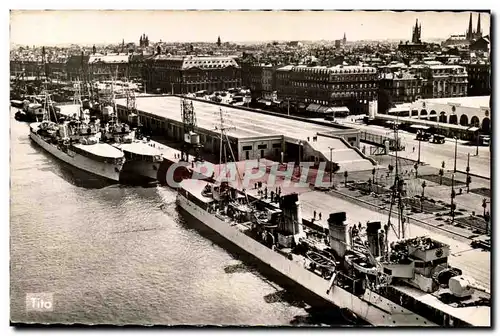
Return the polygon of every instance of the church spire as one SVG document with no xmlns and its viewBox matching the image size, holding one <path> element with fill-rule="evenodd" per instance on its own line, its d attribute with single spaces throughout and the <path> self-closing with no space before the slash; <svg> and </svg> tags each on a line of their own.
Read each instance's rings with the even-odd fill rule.
<svg viewBox="0 0 500 336">
<path fill-rule="evenodd" d="M 480 12 L 478 15 L 478 20 L 476 33 L 478 38 L 482 37 L 481 25 Z"/>
<path fill-rule="evenodd" d="M 467 39 L 472 39 L 473 35 L 472 20 L 472 13 L 470 13 L 469 27 L 467 33 Z"/>
</svg>

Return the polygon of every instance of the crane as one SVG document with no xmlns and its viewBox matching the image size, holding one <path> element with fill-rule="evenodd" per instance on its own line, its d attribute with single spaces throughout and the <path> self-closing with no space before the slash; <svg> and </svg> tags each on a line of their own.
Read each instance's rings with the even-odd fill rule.
<svg viewBox="0 0 500 336">
<path fill-rule="evenodd" d="M 184 135 L 184 140 L 182 144 L 181 157 L 181 161 L 189 162 L 189 153 L 191 149 L 194 149 L 194 153 L 195 157 L 194 162 L 202 161 L 201 156 L 201 146 L 199 139 L 199 135 L 195 132 L 196 122 L 196 118 L 192 100 L 182 99 L 181 102 L 181 112 L 183 125 Z"/>
</svg>

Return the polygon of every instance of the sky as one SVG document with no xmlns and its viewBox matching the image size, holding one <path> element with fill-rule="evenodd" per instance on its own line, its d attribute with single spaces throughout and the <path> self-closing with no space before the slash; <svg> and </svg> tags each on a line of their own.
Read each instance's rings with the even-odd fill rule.
<svg viewBox="0 0 500 336">
<path fill-rule="evenodd" d="M 330 40 L 341 39 L 345 31 L 348 40 L 379 40 L 388 39 L 411 40 L 412 28 L 417 18 L 422 26 L 422 40 L 437 38 L 446 38 L 453 34 L 464 34 L 468 26 L 470 12 L 365 12 L 347 11 L 343 12 L 325 11 L 194 11 L 98 10 L 45 10 L 12 10 L 10 14 L 10 43 L 31 45 L 82 44 L 121 43 L 123 38 L 126 42 L 138 42 L 140 35 L 145 32 L 151 41 L 178 42 L 191 42 L 200 41 L 215 42 L 220 35 L 222 42 L 228 41 L 237 42 L 283 40 Z M 481 25 L 484 35 L 489 34 L 490 24 L 490 17 L 488 13 L 481 13 Z M 473 29 L 477 24 L 477 13 L 473 13 Z"/>
</svg>

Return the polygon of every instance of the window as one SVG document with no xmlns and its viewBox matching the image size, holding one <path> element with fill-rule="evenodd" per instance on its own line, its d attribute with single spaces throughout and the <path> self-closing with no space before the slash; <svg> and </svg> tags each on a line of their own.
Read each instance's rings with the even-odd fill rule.
<svg viewBox="0 0 500 336">
<path fill-rule="evenodd" d="M 244 146 L 241 148 L 245 151 L 252 150 L 253 147 L 251 145 L 249 146 Z"/>
<path fill-rule="evenodd" d="M 258 149 L 267 149 L 267 144 L 262 144 L 264 145 L 258 145 Z"/>
<path fill-rule="evenodd" d="M 281 148 L 282 144 L 280 143 L 274 143 L 273 145 L 272 143 L 272 148 Z"/>
</svg>

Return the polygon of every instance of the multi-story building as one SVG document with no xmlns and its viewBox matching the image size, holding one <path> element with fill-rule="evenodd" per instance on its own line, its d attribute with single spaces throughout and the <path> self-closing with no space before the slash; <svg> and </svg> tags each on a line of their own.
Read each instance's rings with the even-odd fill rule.
<svg viewBox="0 0 500 336">
<path fill-rule="evenodd" d="M 469 96 L 482 96 L 491 95 L 491 64 L 488 62 L 478 62 L 476 63 L 467 64 L 468 84 L 467 92 Z"/>
<path fill-rule="evenodd" d="M 82 54 L 80 55 L 73 55 L 69 57 L 66 63 L 66 69 L 67 79 L 71 81 L 78 80 L 82 80 L 84 75 L 84 74 L 88 73 L 88 69 L 89 61 L 90 56 Z"/>
<path fill-rule="evenodd" d="M 332 67 L 316 66 L 314 67 L 289 65 L 276 70 L 276 87 L 278 98 L 289 101 L 308 104 L 314 103 L 326 106 L 344 106 L 348 107 L 351 114 L 367 113 L 369 102 L 377 98 L 378 86 L 378 74 L 376 69 L 372 67 L 356 66 L 338 66 Z"/>
<path fill-rule="evenodd" d="M 275 91 L 275 79 L 276 67 L 270 64 L 257 64 L 256 62 L 252 62 L 248 61 L 241 63 L 241 67 L 242 85 L 250 89 L 252 98 L 257 99 L 262 97 L 271 99 L 273 91 Z"/>
<path fill-rule="evenodd" d="M 143 73 L 142 69 L 144 62 L 145 56 L 142 54 L 131 54 L 129 57 L 127 73 L 127 78 L 132 79 L 142 79 L 142 75 Z"/>
<path fill-rule="evenodd" d="M 434 65 L 418 64 L 416 65 L 412 65 L 410 69 L 417 75 L 425 79 L 423 82 L 422 97 L 427 98 L 456 97 L 460 97 L 467 96 L 467 72 L 465 67 L 457 65 L 450 65 L 436 64 Z"/>
<path fill-rule="evenodd" d="M 388 73 L 382 73 L 380 79 L 379 86 L 381 90 L 384 90 L 391 97 L 392 103 L 401 103 L 412 102 L 420 98 L 421 98 L 425 80 L 421 77 L 407 71 L 398 71 L 400 72 Z"/>
<path fill-rule="evenodd" d="M 92 79 L 99 80 L 122 79 L 127 78 L 128 73 L 129 61 L 129 55 L 125 54 L 111 55 L 100 55 L 96 54 L 90 56 L 88 62 L 89 67 L 88 71 Z"/>
<path fill-rule="evenodd" d="M 268 64 L 269 65 L 263 65 L 262 68 L 262 89 L 261 96 L 264 98 L 271 99 L 275 98 L 274 94 L 276 86 L 276 67 L 272 65 Z"/>
<path fill-rule="evenodd" d="M 173 56 L 157 54 L 145 60 L 143 73 L 145 77 L 145 82 L 147 91 L 157 92 L 186 93 L 191 93 L 203 90 L 211 92 L 233 88 L 241 86 L 241 78 L 240 67 L 232 57 L 200 56 Z"/>
</svg>

